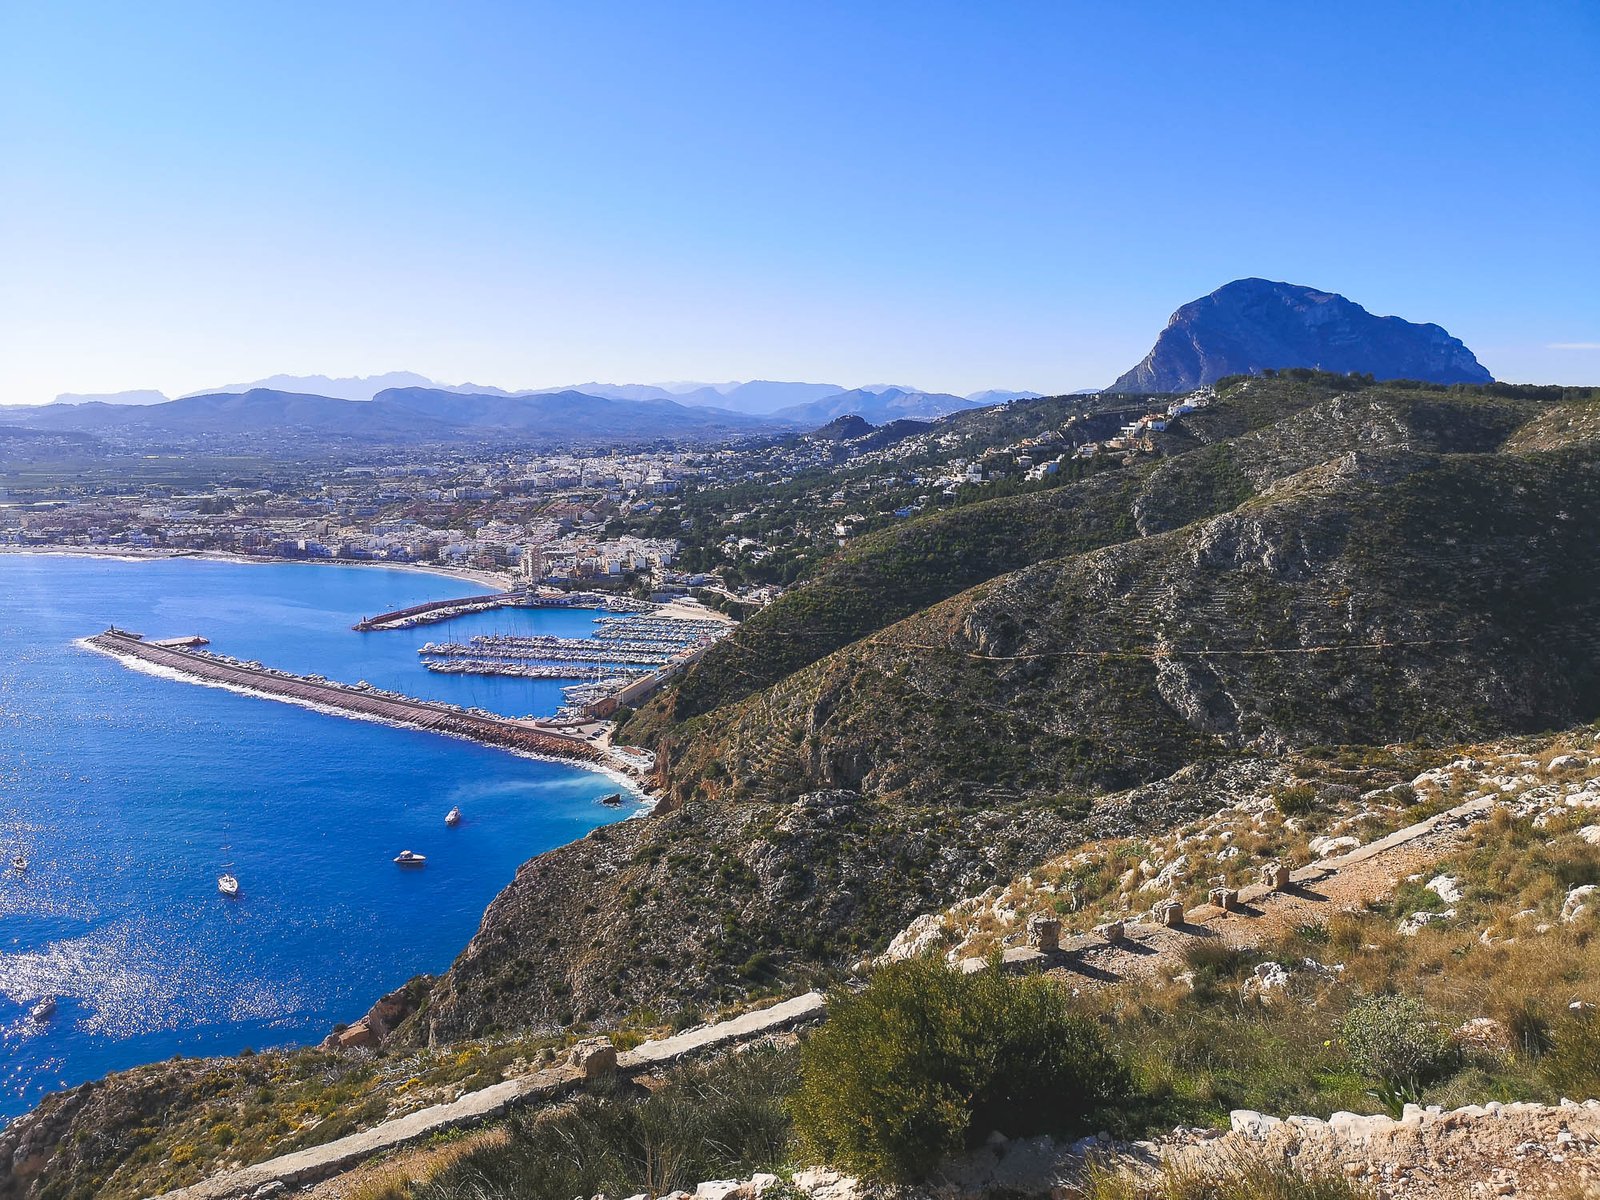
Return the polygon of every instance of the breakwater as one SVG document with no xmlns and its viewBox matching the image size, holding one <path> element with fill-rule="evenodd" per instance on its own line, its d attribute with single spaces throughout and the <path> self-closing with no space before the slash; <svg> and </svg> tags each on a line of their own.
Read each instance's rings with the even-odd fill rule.
<svg viewBox="0 0 1600 1200">
<path fill-rule="evenodd" d="M 406 629 L 447 620 L 457 616 L 508 607 L 537 608 L 598 608 L 613 613 L 636 614 L 654 612 L 655 604 L 626 597 L 589 592 L 554 593 L 524 589 L 462 598 L 431 601 L 364 618 L 352 628 L 362 632 Z"/>
<path fill-rule="evenodd" d="M 144 640 L 140 635 L 113 628 L 86 640 L 90 646 L 118 657 L 163 667 L 192 678 L 230 686 L 261 695 L 327 708 L 407 727 L 469 739 L 484 744 L 578 762 L 601 763 L 605 757 L 602 751 L 580 738 L 486 712 L 420 700 L 376 689 L 367 684 L 347 685 L 276 670 L 255 662 L 243 662 L 198 650 L 175 648 Z"/>
</svg>

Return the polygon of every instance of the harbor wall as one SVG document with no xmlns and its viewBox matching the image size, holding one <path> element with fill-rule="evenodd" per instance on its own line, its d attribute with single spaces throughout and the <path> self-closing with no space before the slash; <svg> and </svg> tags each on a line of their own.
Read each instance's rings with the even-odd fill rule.
<svg viewBox="0 0 1600 1200">
<path fill-rule="evenodd" d="M 89 645 L 120 658 L 142 660 L 199 679 L 230 685 L 247 691 L 371 717 L 399 725 L 466 738 L 484 744 L 585 763 L 601 763 L 604 758 L 602 751 L 584 740 L 551 730 L 535 729 L 525 722 L 459 712 L 445 705 L 412 699 L 377 695 L 338 683 L 321 683 L 283 672 L 245 667 L 186 650 L 159 645 L 122 631 L 111 631 L 86 639 Z"/>
</svg>

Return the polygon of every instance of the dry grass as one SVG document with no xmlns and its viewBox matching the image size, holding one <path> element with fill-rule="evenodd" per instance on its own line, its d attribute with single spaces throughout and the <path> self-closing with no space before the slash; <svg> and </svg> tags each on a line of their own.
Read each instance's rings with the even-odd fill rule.
<svg viewBox="0 0 1600 1200">
<path fill-rule="evenodd" d="M 498 1127 L 404 1154 L 370 1170 L 363 1170 L 362 1177 L 346 1190 L 339 1189 L 340 1200 L 409 1200 L 416 1188 L 430 1183 L 435 1177 L 479 1152 L 491 1152 L 506 1146 L 509 1138 L 505 1127 Z"/>
</svg>

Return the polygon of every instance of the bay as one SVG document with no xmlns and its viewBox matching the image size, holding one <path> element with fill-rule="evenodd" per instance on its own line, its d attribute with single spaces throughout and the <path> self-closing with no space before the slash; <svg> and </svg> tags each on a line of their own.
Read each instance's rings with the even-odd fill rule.
<svg viewBox="0 0 1600 1200">
<path fill-rule="evenodd" d="M 445 969 L 475 931 L 484 908 L 527 858 L 628 814 L 598 804 L 618 783 L 597 772 L 142 673 L 76 643 L 112 624 L 156 638 L 203 634 L 217 651 L 276 667 L 519 715 L 549 715 L 561 701 L 557 682 L 429 674 L 415 653 L 424 642 L 492 631 L 588 636 L 597 614 L 587 610 L 501 610 L 411 630 L 360 634 L 350 628 L 363 615 L 485 589 L 422 573 L 375 567 L 0 555 L 0 1120 L 26 1110 L 45 1092 L 150 1060 L 314 1041 L 414 974 Z M 29 1018 L 30 1004 L 45 995 L 58 997 L 56 1017 L 42 1024 Z M 243 894 L 232 901 L 217 893 L 216 878 L 225 869 L 240 879 Z M 390 861 L 403 848 L 426 854 L 426 868 L 402 871 Z M 453 804 L 466 818 L 452 830 L 442 820 Z M 4 869 L 16 853 L 27 857 L 26 871 Z"/>
</svg>

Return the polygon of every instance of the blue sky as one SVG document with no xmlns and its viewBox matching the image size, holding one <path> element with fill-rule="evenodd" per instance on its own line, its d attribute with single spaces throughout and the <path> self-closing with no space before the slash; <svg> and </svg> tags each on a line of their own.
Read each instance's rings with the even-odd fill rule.
<svg viewBox="0 0 1600 1200">
<path fill-rule="evenodd" d="M 275 373 L 364 374 L 397 369 L 514 387 L 598 380 L 797 378 L 968 391 L 993 386 L 1053 391 L 1103 384 L 1140 358 L 1175 307 L 1236 277 L 1258 275 L 1340 291 L 1373 311 L 1444 324 L 1503 379 L 1600 384 L 1600 3 L 970 3 L 693 3 L 48 3 L 0 0 L 0 402 L 42 402 L 58 392 L 153 387 L 172 393 Z"/>
</svg>

